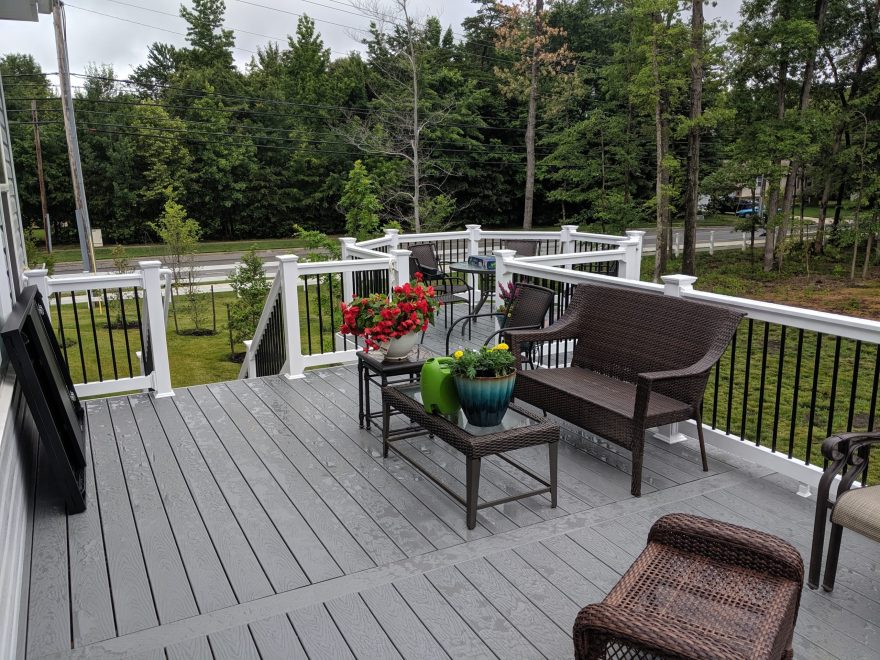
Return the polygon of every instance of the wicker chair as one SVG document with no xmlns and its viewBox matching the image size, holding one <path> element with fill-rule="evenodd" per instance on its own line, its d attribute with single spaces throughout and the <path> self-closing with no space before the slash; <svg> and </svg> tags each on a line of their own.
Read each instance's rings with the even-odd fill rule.
<svg viewBox="0 0 880 660">
<path fill-rule="evenodd" d="M 829 509 L 832 528 L 829 543 L 823 589 L 830 592 L 834 586 L 843 528 L 846 528 L 859 533 L 874 541 L 880 542 L 880 485 L 853 489 L 856 480 L 864 477 L 868 464 L 868 457 L 871 447 L 880 444 L 880 432 L 848 433 L 829 437 L 823 443 L 821 449 L 823 456 L 830 462 L 819 483 L 808 583 L 811 589 L 817 589 L 820 576 L 826 523 Z M 842 474 L 835 501 L 830 501 L 830 489 L 837 476 Z"/>
<path fill-rule="evenodd" d="M 632 495 L 640 496 L 645 430 L 650 428 L 690 419 L 696 419 L 704 470 L 708 470 L 702 429 L 700 408 L 710 369 L 723 354 L 743 315 L 730 309 L 616 287 L 585 284 L 575 288 L 568 309 L 559 320 L 543 330 L 512 330 L 508 332 L 512 351 L 519 356 L 519 343 L 576 340 L 570 366 L 521 371 L 516 381 L 514 396 L 630 450 L 632 454 Z"/>
<path fill-rule="evenodd" d="M 517 257 L 526 257 L 537 256 L 538 252 L 539 244 L 537 241 L 525 240 L 511 240 L 505 242 L 505 249 L 514 250 Z"/>
<path fill-rule="evenodd" d="M 485 341 L 484 346 L 500 335 L 504 336 L 507 332 L 515 330 L 538 329 L 542 327 L 555 297 L 555 292 L 548 288 L 526 283 L 517 284 L 519 292 L 513 309 L 504 327 L 490 334 Z M 491 313 L 473 314 L 461 317 L 454 322 L 448 329 L 446 339 L 446 354 L 449 355 L 451 336 L 457 325 L 465 321 L 471 323 L 474 319 L 485 318 L 504 317 L 496 312 Z M 532 361 L 531 352 L 531 345 L 524 345 L 523 349 L 531 365 Z"/>
<path fill-rule="evenodd" d="M 651 528 L 646 548 L 601 603 L 587 606 L 578 614 L 573 629 L 575 657 L 579 660 L 678 658 L 700 660 L 728 660 L 793 658 L 792 644 L 803 580 L 803 562 L 795 547 L 775 536 L 735 525 L 684 514 L 671 514 L 658 519 Z"/>
<path fill-rule="evenodd" d="M 417 272 L 422 274 L 423 281 L 434 286 L 436 291 L 436 297 L 441 303 L 444 308 L 444 323 L 445 327 L 449 327 L 450 319 L 450 310 L 452 305 L 464 303 L 467 304 L 468 300 L 457 295 L 456 296 L 454 280 L 448 275 L 442 272 L 436 272 L 432 269 L 423 267 L 418 259 L 411 255 L 409 259 L 410 272 L 413 277 Z"/>
</svg>

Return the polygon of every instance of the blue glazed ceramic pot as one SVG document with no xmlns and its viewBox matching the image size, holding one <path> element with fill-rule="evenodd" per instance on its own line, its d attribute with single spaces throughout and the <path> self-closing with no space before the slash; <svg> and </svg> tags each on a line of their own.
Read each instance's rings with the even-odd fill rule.
<svg viewBox="0 0 880 660">
<path fill-rule="evenodd" d="M 516 376 L 515 372 L 508 375 L 499 377 L 481 377 L 470 379 L 455 375 L 455 382 L 461 407 L 466 416 L 469 423 L 475 426 L 487 427 L 499 425 L 505 414 L 512 395 Z"/>
</svg>

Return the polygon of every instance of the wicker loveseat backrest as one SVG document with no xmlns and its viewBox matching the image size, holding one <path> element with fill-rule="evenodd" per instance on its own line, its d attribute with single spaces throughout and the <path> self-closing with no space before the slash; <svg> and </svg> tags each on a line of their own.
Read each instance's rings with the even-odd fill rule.
<svg viewBox="0 0 880 660">
<path fill-rule="evenodd" d="M 689 301 L 665 295 L 599 285 L 580 285 L 575 290 L 571 303 L 571 312 L 578 315 L 579 339 L 573 355 L 573 364 L 616 378 L 633 382 L 640 373 L 679 369 L 691 366 L 710 354 L 718 358 L 724 351 L 742 315 L 726 308 Z M 705 382 L 705 374 L 693 387 L 694 396 L 702 393 Z M 656 391 L 664 391 L 661 384 Z"/>
</svg>

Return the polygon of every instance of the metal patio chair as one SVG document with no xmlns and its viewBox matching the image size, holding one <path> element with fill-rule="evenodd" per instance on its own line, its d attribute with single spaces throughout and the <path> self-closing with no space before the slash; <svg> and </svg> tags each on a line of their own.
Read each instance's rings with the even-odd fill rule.
<svg viewBox="0 0 880 660">
<path fill-rule="evenodd" d="M 809 588 L 816 589 L 819 585 L 826 524 L 829 509 L 832 526 L 828 547 L 825 575 L 822 585 L 824 591 L 833 591 L 843 528 L 851 530 L 880 543 L 880 485 L 853 488 L 857 479 L 864 478 L 867 470 L 869 453 L 872 447 L 880 444 L 880 432 L 855 432 L 831 436 L 824 441 L 820 450 L 829 463 L 820 481 L 818 490 L 808 582 Z M 830 489 L 838 474 L 841 477 L 835 501 L 830 501 Z"/>
<path fill-rule="evenodd" d="M 530 257 L 538 255 L 539 248 L 539 244 L 537 241 L 527 240 L 512 240 L 508 241 L 505 241 L 505 249 L 516 251 L 516 257 Z"/>
</svg>

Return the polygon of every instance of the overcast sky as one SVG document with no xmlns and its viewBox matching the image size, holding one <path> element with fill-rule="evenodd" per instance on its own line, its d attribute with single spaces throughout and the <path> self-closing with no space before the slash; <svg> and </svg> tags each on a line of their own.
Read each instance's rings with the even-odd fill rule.
<svg viewBox="0 0 880 660">
<path fill-rule="evenodd" d="M 72 73 L 82 72 L 88 63 L 111 64 L 119 77 L 129 75 L 134 67 L 144 62 L 149 44 L 158 41 L 184 46 L 185 22 L 178 16 L 179 0 L 75 0 L 66 4 L 69 57 Z M 234 54 L 239 66 L 243 66 L 257 48 L 272 39 L 283 40 L 288 33 L 294 33 L 298 15 L 305 13 L 315 19 L 317 28 L 335 57 L 362 48 L 358 42 L 370 20 L 357 12 L 347 0 L 227 0 L 226 26 L 235 30 L 236 49 Z M 51 15 L 41 15 L 39 23 L 0 21 L 0 53 L 17 52 L 32 54 L 47 73 L 57 70 Z M 474 11 L 470 0 L 413 0 L 419 15 L 438 15 L 444 27 L 451 26 L 457 38 L 461 37 L 461 20 Z M 720 17 L 730 21 L 736 20 L 741 0 L 718 0 L 716 7 L 706 7 L 706 19 Z"/>
</svg>

